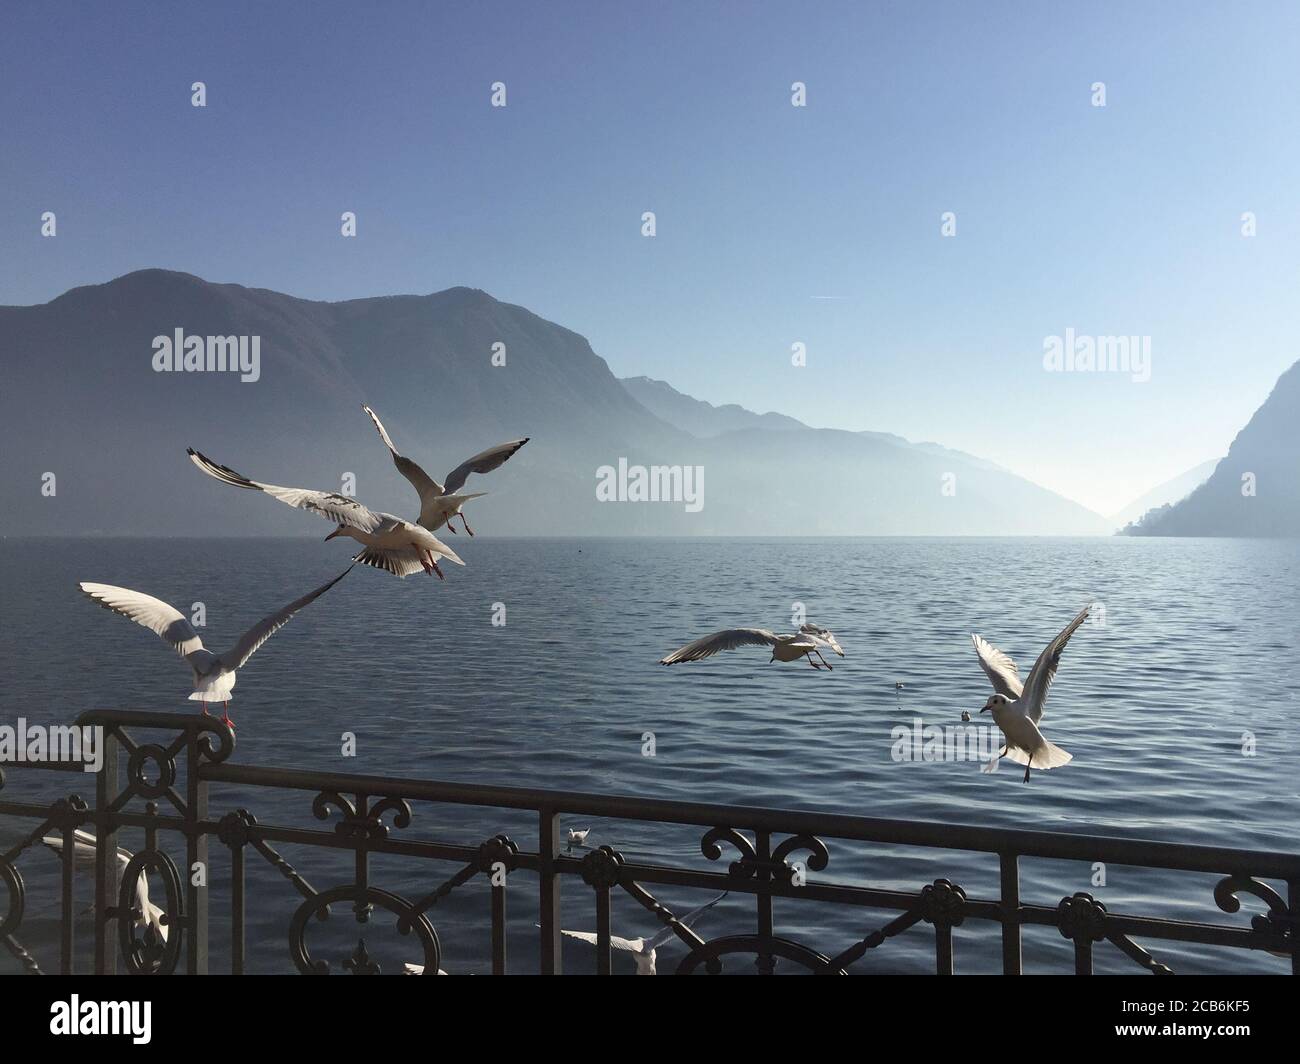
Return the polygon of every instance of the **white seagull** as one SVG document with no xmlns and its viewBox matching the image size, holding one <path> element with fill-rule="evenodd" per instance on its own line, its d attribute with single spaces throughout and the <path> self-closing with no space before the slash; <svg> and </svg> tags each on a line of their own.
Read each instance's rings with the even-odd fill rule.
<svg viewBox="0 0 1300 1064">
<path fill-rule="evenodd" d="M 464 503 L 485 493 L 457 494 L 472 473 L 484 474 L 498 468 L 528 442 L 528 437 L 496 445 L 466 460 L 446 475 L 444 483 L 436 482 L 416 463 L 398 452 L 389 435 L 375 412 L 368 405 L 362 407 L 371 419 L 392 456 L 395 466 L 417 491 L 421 506 L 418 524 L 433 532 L 444 524 L 453 534 L 457 531 L 451 523 L 451 518 L 459 514 L 467 534 L 474 536 L 461 509 Z"/>
<path fill-rule="evenodd" d="M 150 901 L 147 874 L 142 872 L 136 883 L 136 911 L 134 915 L 136 927 L 152 928 L 163 942 L 167 941 L 168 933 L 163 910 Z M 96 838 L 93 833 L 77 828 L 74 832 L 73 858 L 76 865 L 85 868 L 94 868 L 96 860 Z M 64 843 L 63 834 L 43 836 L 42 843 L 58 854 L 62 855 Z M 130 851 L 120 847 L 116 850 L 119 874 L 123 873 L 133 856 Z"/>
<path fill-rule="evenodd" d="M 610 934 L 610 949 L 630 954 L 636 965 L 636 975 L 656 975 L 657 950 L 676 936 L 673 927 L 665 927 L 652 938 L 627 939 Z M 705 904 L 677 919 L 677 923 L 689 929 L 702 915 L 728 895 L 724 892 Z M 598 944 L 597 932 L 583 932 L 562 930 L 562 934 L 594 945 Z"/>
<path fill-rule="evenodd" d="M 1031 768 L 1048 769 L 1062 766 L 1072 760 L 1072 755 L 1046 739 L 1038 728 L 1049 689 L 1058 667 L 1061 655 L 1069 639 L 1087 618 L 1091 607 L 1082 609 L 1065 628 L 1044 649 L 1035 662 L 1026 681 L 1022 684 L 1016 662 L 975 633 L 971 637 L 982 667 L 996 691 L 979 712 L 991 711 L 995 722 L 1005 737 L 1005 747 L 986 765 L 986 771 L 993 771 L 1001 757 L 1025 766 L 1024 782 L 1028 782 Z"/>
<path fill-rule="evenodd" d="M 567 849 L 571 851 L 576 848 L 586 849 L 586 840 L 590 832 L 590 828 L 584 829 L 568 829 L 567 838 Z"/>
<path fill-rule="evenodd" d="M 321 595 L 351 571 L 350 567 L 327 583 L 260 621 L 241 636 L 234 647 L 219 656 L 204 648 L 202 641 L 183 614 L 167 603 L 137 591 L 106 584 L 83 582 L 79 585 L 82 591 L 105 608 L 112 610 L 155 632 L 188 662 L 193 674 L 194 691 L 188 699 L 203 702 L 203 714 L 208 715 L 207 702 L 223 702 L 223 722 L 233 728 L 228 712 L 230 693 L 236 681 L 236 670 L 242 667 L 272 634 L 288 622 L 293 615 Z"/>
<path fill-rule="evenodd" d="M 841 657 L 845 655 L 834 635 L 828 630 L 806 622 L 797 633 L 779 635 L 765 629 L 753 628 L 742 628 L 723 630 L 696 640 L 660 659 L 659 664 L 666 665 L 707 658 L 721 651 L 749 645 L 770 646 L 772 651 L 771 660 L 790 662 L 805 656 L 812 668 L 833 668 L 821 655 L 819 647 L 828 647 Z M 811 658 L 814 652 L 820 661 L 820 665 Z"/>
<path fill-rule="evenodd" d="M 353 561 L 386 570 L 401 578 L 421 570 L 444 577 L 435 557 L 444 557 L 460 565 L 465 565 L 461 558 L 426 529 L 391 514 L 372 511 L 356 501 L 340 494 L 307 489 L 283 487 L 254 481 L 212 460 L 191 448 L 186 451 L 198 468 L 219 481 L 236 487 L 259 490 L 289 505 L 321 516 L 338 524 L 335 531 L 325 537 L 326 541 L 341 535 L 355 539 L 366 548 L 354 557 Z"/>
</svg>

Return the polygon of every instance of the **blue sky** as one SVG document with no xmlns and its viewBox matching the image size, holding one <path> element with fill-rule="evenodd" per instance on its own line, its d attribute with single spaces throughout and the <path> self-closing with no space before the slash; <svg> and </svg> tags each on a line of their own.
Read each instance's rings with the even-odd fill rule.
<svg viewBox="0 0 1300 1064">
<path fill-rule="evenodd" d="M 324 300 L 472 285 L 582 332 L 619 375 L 650 374 L 706 400 L 779 410 L 818 425 L 897 432 L 978 453 L 1103 512 L 1203 460 L 1221 455 L 1284 368 L 1300 357 L 1300 113 L 1293 73 L 1300 7 L 1294 4 L 475 3 L 76 5 L 9 3 L 0 42 L 0 304 L 41 303 L 72 287 L 155 265 Z M 1045 336 L 1076 333 L 1151 336 L 1152 378 L 1143 385 L 1117 374 L 1046 374 L 1041 363 Z M 342 211 L 358 213 L 358 237 L 339 236 Z M 207 83 L 208 107 L 190 107 L 190 83 Z M 58 237 L 39 236 L 44 210 L 58 213 Z M 506 82 L 508 107 L 489 107 L 492 82 Z M 807 83 L 808 107 L 790 106 L 791 82 Z M 957 212 L 957 236 L 940 237 L 941 212 Z M 808 366 L 790 366 L 791 343 L 807 344 Z M 1242 212 L 1256 213 L 1258 236 L 1241 237 Z M 657 213 L 657 236 L 639 234 L 645 210 Z M 1091 106 L 1091 84 L 1106 83 L 1107 107 Z"/>
</svg>

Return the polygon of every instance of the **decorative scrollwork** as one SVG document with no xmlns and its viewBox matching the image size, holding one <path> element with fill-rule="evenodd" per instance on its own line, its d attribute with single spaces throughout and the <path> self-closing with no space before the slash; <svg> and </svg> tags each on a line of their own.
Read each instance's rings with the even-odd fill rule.
<svg viewBox="0 0 1300 1064">
<path fill-rule="evenodd" d="M 938 879 L 922 888 L 920 899 L 921 912 L 925 921 L 939 927 L 960 927 L 965 918 L 966 894 L 962 888 L 945 879 Z"/>
<path fill-rule="evenodd" d="M 195 745 L 200 757 L 212 763 L 220 763 L 226 761 L 234 751 L 236 742 L 235 735 L 232 729 L 218 718 L 201 715 L 195 723 L 196 731 Z"/>
<path fill-rule="evenodd" d="M 740 858 L 729 865 L 728 872 L 732 877 L 749 879 L 759 876 L 788 884 L 794 883 L 795 870 L 787 859 L 790 854 L 800 850 L 808 851 L 811 855 L 806 866 L 815 871 L 825 870 L 829 861 L 829 852 L 822 840 L 812 835 L 800 834 L 790 837 L 776 847 L 769 858 L 761 859 L 751 841 L 736 829 L 724 827 L 715 827 L 706 833 L 701 842 L 701 851 L 709 860 L 718 860 L 723 852 L 719 843 L 728 843 L 738 851 Z"/>
<path fill-rule="evenodd" d="M 384 798 L 362 814 L 354 803 L 339 793 L 331 791 L 322 791 L 313 800 L 312 810 L 315 817 L 321 821 L 329 819 L 329 806 L 336 806 L 342 815 L 340 821 L 335 827 L 336 833 L 349 838 L 377 841 L 387 838 L 389 827 L 381 821 L 385 813 L 394 813 L 393 826 L 401 830 L 409 826 L 413 814 L 410 805 L 405 799 L 392 797 Z"/>
<path fill-rule="evenodd" d="M 1106 937 L 1107 910 L 1103 904 L 1085 892 L 1080 892 L 1062 899 L 1058 906 L 1057 917 L 1058 929 L 1064 938 L 1078 942 L 1097 942 Z"/>
<path fill-rule="evenodd" d="M 624 860 L 622 855 L 608 846 L 603 846 L 586 854 L 581 863 L 581 874 L 584 882 L 594 889 L 610 889 L 620 882 Z"/>
<path fill-rule="evenodd" d="M 132 751 L 128 759 L 127 778 L 135 794 L 148 799 L 163 797 L 176 782 L 177 772 L 175 757 L 158 744 L 144 744 Z M 156 766 L 157 779 L 151 782 L 146 774 L 150 763 Z"/>
<path fill-rule="evenodd" d="M 787 859 L 789 855 L 797 851 L 806 851 L 811 855 L 806 863 L 807 868 L 819 872 L 825 870 L 830 859 L 829 850 L 821 839 L 811 835 L 799 834 L 789 838 L 776 847 L 772 855 L 772 863 L 777 866 L 776 878 L 788 884 L 794 882 L 794 869 Z"/>
<path fill-rule="evenodd" d="M 757 859 L 757 854 L 751 842 L 736 829 L 718 826 L 711 829 L 701 839 L 701 852 L 708 860 L 717 861 L 723 855 L 719 842 L 727 842 L 741 854 L 741 862 L 732 863 L 730 870 L 732 874 L 745 875 L 753 873 L 739 870 L 746 859 L 752 861 Z"/>
<path fill-rule="evenodd" d="M 289 930 L 290 953 L 295 965 L 302 974 L 327 975 L 330 969 L 329 961 L 311 958 L 305 939 L 306 926 L 313 915 L 319 920 L 328 919 L 331 904 L 352 900 L 354 911 L 368 911 L 376 905 L 396 915 L 398 933 L 407 935 L 414 929 L 423 949 L 425 972 L 438 972 L 441 959 L 440 943 L 435 929 L 425 914 L 417 911 L 402 897 L 374 887 L 360 888 L 354 885 L 344 885 L 310 897 L 299 906 L 292 918 Z M 371 961 L 362 940 L 344 966 L 356 974 L 358 969 L 351 965 L 362 965 L 366 970 L 365 974 L 378 974 L 381 966 Z"/>
<path fill-rule="evenodd" d="M 120 947 L 128 969 L 134 974 L 173 974 L 179 961 L 182 938 L 182 891 L 180 877 L 175 865 L 167 854 L 151 849 L 138 852 L 128 861 L 122 872 L 117 912 Z M 157 873 L 163 889 L 165 902 L 160 920 L 167 932 L 164 939 L 146 908 L 150 903 L 146 884 L 149 872 Z"/>
<path fill-rule="evenodd" d="M 1235 875 L 1226 877 L 1217 883 L 1213 892 L 1216 903 L 1223 912 L 1234 913 L 1240 911 L 1241 903 L 1237 893 L 1251 894 L 1268 904 L 1268 913 L 1254 915 L 1251 920 L 1251 928 L 1258 933 L 1278 935 L 1290 944 L 1300 932 L 1300 919 L 1291 913 L 1286 903 L 1279 893 L 1268 885 L 1249 877 Z"/>
</svg>

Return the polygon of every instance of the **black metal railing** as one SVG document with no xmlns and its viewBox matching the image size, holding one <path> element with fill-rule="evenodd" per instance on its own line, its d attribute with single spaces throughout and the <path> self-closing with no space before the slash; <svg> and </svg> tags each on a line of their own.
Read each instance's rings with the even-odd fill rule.
<svg viewBox="0 0 1300 1064">
<path fill-rule="evenodd" d="M 327 918 L 331 906 L 348 902 L 361 925 L 379 908 L 394 914 L 398 930 L 418 942 L 426 975 L 438 972 L 443 953 L 430 911 L 441 901 L 480 876 L 488 883 L 492 972 L 507 971 L 507 897 L 535 878 L 540 971 L 560 971 L 560 890 L 563 879 L 581 880 L 593 896 L 598 972 L 611 971 L 610 895 L 622 891 L 670 929 L 687 950 L 677 972 L 722 971 L 724 957 L 752 956 L 760 972 L 771 973 L 780 959 L 818 974 L 843 974 L 865 955 L 916 924 L 933 926 L 936 972 L 954 972 L 954 931 L 969 921 L 1000 925 L 1002 971 L 1021 973 L 1022 927 L 1054 927 L 1073 944 L 1076 973 L 1091 974 L 1094 946 L 1106 941 L 1135 964 L 1158 975 L 1171 971 L 1134 939 L 1209 945 L 1277 954 L 1279 971 L 1300 972 L 1300 855 L 1068 834 L 877 819 L 863 817 L 248 766 L 231 763 L 234 735 L 214 718 L 110 710 L 86 714 L 77 725 L 103 728 L 104 756 L 90 805 L 75 793 L 47 802 L 0 801 L 0 826 L 36 824 L 0 856 L 0 943 L 31 973 L 42 969 L 22 940 L 26 888 L 18 862 L 52 832 L 61 837 L 60 972 L 73 972 L 76 961 L 74 888 L 79 864 L 93 859 L 93 972 L 207 973 L 210 921 L 207 884 L 192 870 L 208 866 L 211 841 L 228 852 L 230 877 L 229 966 L 236 975 L 245 972 L 247 919 L 246 872 L 249 857 L 269 863 L 301 898 L 287 928 L 288 955 L 300 973 L 326 973 L 331 966 L 312 955 L 307 941 L 309 923 Z M 1241 911 L 1240 895 L 1252 895 L 1261 909 L 1244 926 L 1112 913 L 1088 892 L 1069 893 L 1054 907 L 1021 903 L 1020 858 L 1076 860 L 1216 875 L 1213 900 L 1225 914 Z M 996 855 L 1000 886 L 994 897 L 976 897 L 945 877 L 908 892 L 807 876 L 825 871 L 832 858 L 826 839 Z M 717 863 L 730 851 L 734 860 L 711 869 L 638 861 L 606 845 L 576 856 L 561 840 L 562 815 L 701 828 L 700 853 Z M 412 803 L 476 808 L 536 816 L 536 849 L 524 849 L 502 833 L 475 846 L 403 837 L 414 816 Z M 839 949 L 828 953 L 776 932 L 773 899 L 825 903 L 896 915 Z M 757 920 L 752 933 L 705 940 L 650 893 L 665 885 L 752 896 Z M 210 792 L 225 785 L 259 796 L 272 790 L 312 796 L 309 808 L 319 821 L 337 818 L 332 831 L 264 823 L 246 808 L 210 813 Z M 420 896 L 402 896 L 371 883 L 372 859 L 382 855 L 459 866 L 451 876 Z M 349 881 L 318 892 L 275 848 L 286 843 L 350 854 L 354 868 Z M 342 968 L 361 975 L 380 971 L 361 937 Z M 142 876 L 161 886 L 159 913 L 145 912 L 137 888 Z M 118 832 L 142 829 L 145 848 L 119 857 Z M 185 875 L 159 841 L 166 837 L 185 849 Z M 76 845 L 78 829 L 94 829 L 93 855 Z M 83 764 L 64 762 L 31 768 L 83 772 Z M 167 738 L 142 742 L 140 732 L 163 732 Z"/>
</svg>

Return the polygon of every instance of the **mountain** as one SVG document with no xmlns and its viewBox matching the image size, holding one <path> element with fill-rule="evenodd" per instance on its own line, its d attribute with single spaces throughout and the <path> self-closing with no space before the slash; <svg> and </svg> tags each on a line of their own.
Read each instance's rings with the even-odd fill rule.
<svg viewBox="0 0 1300 1064">
<path fill-rule="evenodd" d="M 417 501 L 360 408 L 372 404 L 400 448 L 438 477 L 489 444 L 526 435 L 532 441 L 501 469 L 468 485 L 491 494 L 469 507 L 474 529 L 498 535 L 586 534 L 1073 534 L 1106 532 L 1105 520 L 1072 502 L 972 457 L 868 434 L 808 428 L 778 415 L 723 414 L 734 426 L 700 438 L 640 403 L 579 334 L 473 288 L 326 303 L 160 270 L 142 270 L 103 284 L 76 288 L 41 306 L 0 308 L 0 353 L 6 374 L 0 396 L 0 487 L 6 500 L 0 534 L 324 535 L 323 521 L 203 477 L 185 458 L 188 445 L 259 481 L 336 490 L 352 479 L 358 499 L 375 508 L 413 517 Z M 157 341 L 179 331 L 186 337 L 246 337 L 261 344 L 257 380 L 243 381 L 237 371 L 155 371 Z M 689 499 L 666 502 L 599 502 L 619 466 L 629 467 L 622 498 L 637 491 L 637 466 L 684 467 L 682 477 L 661 469 L 665 486 L 682 485 L 685 469 L 703 469 L 702 506 L 688 510 Z M 52 473 L 55 494 L 42 493 Z"/>
<path fill-rule="evenodd" d="M 759 414 L 734 404 L 717 406 L 681 393 L 665 382 L 642 376 L 621 378 L 621 383 L 633 398 L 657 417 L 669 424 L 698 438 L 709 438 L 730 431 L 752 428 L 778 430 L 801 430 L 809 427 L 797 420 L 778 413 Z"/>
<path fill-rule="evenodd" d="M 1139 522 L 1124 529 L 1125 534 L 1154 536 L 1300 537 L 1300 361 L 1282 373 L 1267 399 L 1233 441 L 1226 457 L 1219 462 L 1211 476 L 1183 500 L 1146 514 Z"/>
<path fill-rule="evenodd" d="M 621 378 L 622 384 L 633 398 L 663 421 L 697 438 L 705 439 L 741 429 L 758 428 L 780 431 L 810 430 L 811 426 L 786 415 L 774 412 L 759 414 L 735 404 L 715 405 L 680 392 L 666 382 L 643 376 Z M 902 447 L 958 458 L 966 463 L 989 469 L 1001 468 L 982 459 L 929 442 L 915 443 L 895 434 L 870 431 L 857 431 L 856 435 Z"/>
<path fill-rule="evenodd" d="M 1162 483 L 1146 492 L 1115 513 L 1109 515 L 1109 519 L 1116 528 L 1121 528 L 1141 518 L 1151 510 L 1171 505 L 1183 499 L 1208 479 L 1218 464 L 1219 459 L 1213 459 L 1202 463 L 1169 480 Z"/>
</svg>

